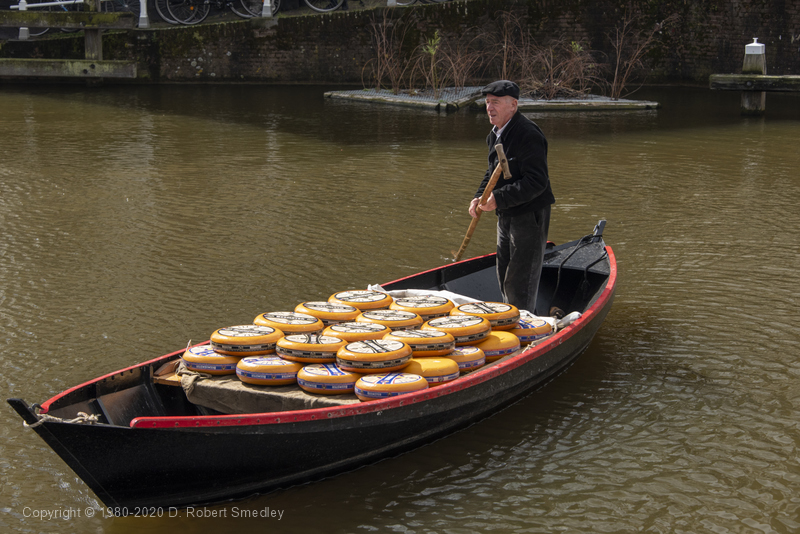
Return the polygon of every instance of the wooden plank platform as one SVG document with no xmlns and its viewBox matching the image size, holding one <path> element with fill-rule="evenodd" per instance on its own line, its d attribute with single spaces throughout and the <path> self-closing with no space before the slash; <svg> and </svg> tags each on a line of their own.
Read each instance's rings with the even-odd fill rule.
<svg viewBox="0 0 800 534">
<path fill-rule="evenodd" d="M 132 13 L 78 12 L 49 12 L 33 10 L 27 11 L 14 11 L 0 10 L 0 27 L 9 27 L 13 28 L 24 27 L 43 27 L 74 29 L 134 29 L 137 20 Z"/>
<path fill-rule="evenodd" d="M 794 75 L 775 76 L 765 75 L 743 74 L 712 74 L 709 80 L 710 89 L 715 90 L 753 91 L 764 92 L 795 92 L 800 91 L 800 76 Z"/>
<path fill-rule="evenodd" d="M 137 74 L 137 67 L 135 62 L 126 61 L 76 60 L 27 59 L 0 59 L 0 76 L 49 77 L 95 78 L 135 78 Z"/>
</svg>

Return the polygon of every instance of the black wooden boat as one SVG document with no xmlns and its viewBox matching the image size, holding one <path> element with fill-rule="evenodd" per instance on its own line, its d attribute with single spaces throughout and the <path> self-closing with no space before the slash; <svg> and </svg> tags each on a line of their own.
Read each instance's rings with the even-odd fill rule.
<svg viewBox="0 0 800 534">
<path fill-rule="evenodd" d="M 542 310 L 555 306 L 567 312 L 581 312 L 581 317 L 540 343 L 444 385 L 391 398 L 355 404 L 290 411 L 226 415 L 212 414 L 189 402 L 182 388 L 154 381 L 154 373 L 166 363 L 180 358 L 182 350 L 100 377 L 60 393 L 40 405 L 29 405 L 20 399 L 7 399 L 17 412 L 107 506 L 131 513 L 143 507 L 189 506 L 239 498 L 325 477 L 415 448 L 464 427 L 501 409 L 541 386 L 568 367 L 586 349 L 608 313 L 614 297 L 617 270 L 613 252 L 602 240 L 603 220 L 589 236 L 549 249 L 543 269 L 539 303 Z M 411 289 L 447 290 L 481 300 L 500 301 L 493 254 L 436 268 L 383 285 L 386 290 Z"/>
</svg>

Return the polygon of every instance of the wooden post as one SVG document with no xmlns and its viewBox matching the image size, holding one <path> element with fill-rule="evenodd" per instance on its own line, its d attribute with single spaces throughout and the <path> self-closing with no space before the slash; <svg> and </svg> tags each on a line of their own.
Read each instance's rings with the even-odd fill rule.
<svg viewBox="0 0 800 534">
<path fill-rule="evenodd" d="M 101 30 L 95 29 L 84 29 L 85 43 L 85 59 L 99 61 L 103 59 Z M 99 12 L 100 3 L 99 0 L 85 0 L 85 4 L 87 7 L 87 11 L 94 12 Z"/>
<path fill-rule="evenodd" d="M 766 75 L 765 45 L 760 43 L 754 37 L 754 42 L 745 46 L 745 54 L 743 63 L 742 74 L 747 74 Z M 749 115 L 756 116 L 763 115 L 765 108 L 765 103 L 766 93 L 762 91 L 743 91 L 741 98 L 741 111 L 742 115 Z"/>
</svg>

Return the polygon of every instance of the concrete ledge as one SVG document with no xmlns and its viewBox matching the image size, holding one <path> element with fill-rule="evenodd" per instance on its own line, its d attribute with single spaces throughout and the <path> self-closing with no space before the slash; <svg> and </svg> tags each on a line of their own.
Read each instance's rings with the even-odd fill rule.
<svg viewBox="0 0 800 534">
<path fill-rule="evenodd" d="M 59 77 L 82 78 L 135 78 L 137 74 L 137 68 L 135 62 L 123 61 L 70 60 L 30 59 L 0 59 L 0 76 L 17 77 Z"/>
<path fill-rule="evenodd" d="M 38 27 L 49 27 L 71 29 L 131 29 L 135 27 L 136 21 L 132 13 L 70 12 L 47 12 L 34 10 L 28 11 L 12 11 L 0 10 L 0 27 L 27 27 L 31 28 Z"/>
<path fill-rule="evenodd" d="M 800 76 L 795 75 L 777 76 L 749 74 L 732 74 L 726 75 L 718 74 L 710 75 L 709 84 L 711 90 L 722 90 L 784 92 L 795 92 L 800 91 Z"/>
</svg>

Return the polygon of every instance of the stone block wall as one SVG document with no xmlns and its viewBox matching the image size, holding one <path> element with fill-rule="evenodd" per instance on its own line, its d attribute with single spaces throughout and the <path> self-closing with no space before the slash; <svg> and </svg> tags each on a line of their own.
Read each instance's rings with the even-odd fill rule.
<svg viewBox="0 0 800 534">
<path fill-rule="evenodd" d="M 639 15 L 638 25 L 645 29 L 672 16 L 674 21 L 658 34 L 658 44 L 650 50 L 638 75 L 650 82 L 707 82 L 708 74 L 740 72 L 745 45 L 755 37 L 766 45 L 768 74 L 800 74 L 800 2 L 793 0 L 530 0 L 463 0 L 448 3 L 387 10 L 388 16 L 410 25 L 406 47 L 411 48 L 431 37 L 437 29 L 444 38 L 472 35 L 495 27 L 499 12 L 513 10 L 541 45 L 555 39 L 574 41 L 606 58 L 614 54 L 610 37 L 627 12 Z M 325 15 L 281 16 L 272 21 L 260 19 L 109 33 L 103 36 L 104 59 L 129 59 L 138 62 L 141 82 L 236 82 L 361 84 L 366 63 L 375 56 L 369 26 L 382 19 L 385 7 L 374 10 L 339 12 Z M 66 34 L 48 39 L 26 42 L 8 41 L 0 45 L 0 57 L 83 58 L 83 40 L 80 35 Z M 476 77 L 485 80 L 499 76 L 497 65 L 485 65 Z"/>
</svg>

